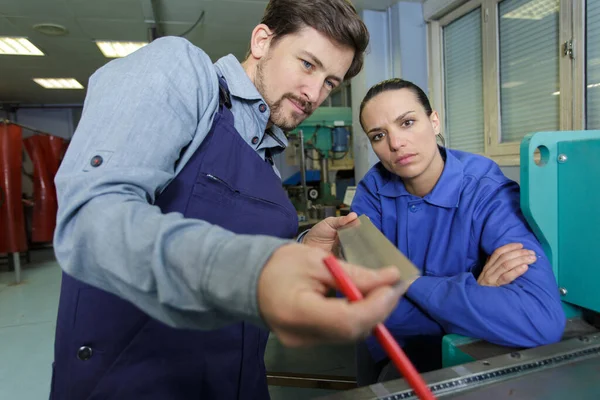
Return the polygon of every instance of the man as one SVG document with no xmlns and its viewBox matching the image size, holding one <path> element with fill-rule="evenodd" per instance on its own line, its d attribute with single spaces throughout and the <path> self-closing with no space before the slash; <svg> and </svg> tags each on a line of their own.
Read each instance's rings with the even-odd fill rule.
<svg viewBox="0 0 600 400">
<path fill-rule="evenodd" d="M 286 346 L 297 346 L 329 341 L 353 340 L 366 335 L 375 324 L 384 320 L 399 300 L 398 273 L 393 268 L 376 273 L 343 264 L 361 290 L 367 294 L 365 301 L 353 304 L 325 297 L 326 290 L 336 285 L 322 262 L 336 240 L 336 229 L 353 220 L 357 215 L 320 222 L 303 239 L 303 245 L 290 241 L 297 232 L 297 217 L 271 161 L 288 144 L 282 130 L 291 130 L 311 114 L 337 85 L 359 73 L 369 34 L 353 8 L 346 0 L 271 0 L 262 21 L 252 32 L 249 55 L 242 65 L 231 55 L 213 64 L 204 52 L 181 38 L 161 38 L 125 58 L 110 62 L 91 77 L 82 118 L 56 179 L 59 205 L 55 243 L 56 256 L 64 271 L 56 333 L 52 399 L 114 398 L 133 399 L 231 399 L 268 398 L 263 356 L 269 327 Z"/>
</svg>

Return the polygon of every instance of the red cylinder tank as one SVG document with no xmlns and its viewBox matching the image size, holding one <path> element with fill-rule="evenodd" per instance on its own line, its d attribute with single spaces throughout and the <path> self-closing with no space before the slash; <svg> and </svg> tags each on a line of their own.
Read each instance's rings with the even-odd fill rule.
<svg viewBox="0 0 600 400">
<path fill-rule="evenodd" d="M 44 135 L 33 135 L 24 140 L 25 146 L 33 164 L 34 174 L 33 180 L 34 202 L 32 220 L 31 237 L 31 241 L 35 243 L 52 242 L 53 236 L 56 223 L 57 208 L 57 200 L 55 187 L 53 182 L 58 166 L 58 160 L 55 160 L 51 147 L 49 137 Z"/>
<path fill-rule="evenodd" d="M 24 213 L 22 201 L 22 177 L 21 173 L 22 163 L 22 130 L 19 126 L 8 123 L 0 123 L 0 253 L 10 253 L 23 252 L 27 250 L 27 245 Z"/>
</svg>

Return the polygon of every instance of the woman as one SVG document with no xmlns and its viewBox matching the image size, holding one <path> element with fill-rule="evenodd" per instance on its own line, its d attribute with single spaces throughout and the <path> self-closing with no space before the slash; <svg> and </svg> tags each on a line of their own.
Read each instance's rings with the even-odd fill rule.
<svg viewBox="0 0 600 400">
<path fill-rule="evenodd" d="M 566 321 L 562 309 L 557 286 L 549 261 L 521 213 L 518 185 L 504 176 L 498 165 L 485 157 L 438 146 L 436 139 L 440 132 L 439 116 L 432 109 L 425 93 L 413 83 L 398 78 L 378 83 L 370 89 L 360 107 L 360 121 L 380 162 L 369 171 L 358 185 L 351 209 L 360 215 L 364 214 L 421 270 L 421 277 L 411 282 L 408 291 L 385 324 L 411 356 L 412 344 L 417 343 L 418 354 L 432 348 L 438 360 L 413 358 L 419 369 L 424 370 L 439 368 L 439 345 L 444 334 L 453 333 L 475 337 L 500 345 L 522 347 L 531 347 L 556 342 L 561 338 Z M 384 365 L 386 360 L 384 353 L 374 338 L 370 337 L 366 342 L 372 361 Z M 359 367 L 359 384 L 370 383 L 375 379 L 361 376 Z"/>
</svg>

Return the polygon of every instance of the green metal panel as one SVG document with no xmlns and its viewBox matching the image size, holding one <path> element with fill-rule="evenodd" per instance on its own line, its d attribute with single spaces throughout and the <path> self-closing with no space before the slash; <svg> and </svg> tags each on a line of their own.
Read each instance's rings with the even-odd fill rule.
<svg viewBox="0 0 600 400">
<path fill-rule="evenodd" d="M 600 312 L 600 294 L 595 287 L 600 280 L 600 265 L 595 259 L 593 251 L 600 241 L 600 215 L 594 203 L 600 200 L 600 166 L 596 158 L 600 156 L 600 131 L 562 131 L 532 133 L 524 138 L 521 144 L 520 161 L 521 207 L 525 217 L 542 245 L 543 249 L 550 261 L 559 286 L 568 290 L 563 297 L 563 309 L 567 318 L 579 317 L 582 313 L 580 307 Z M 474 338 L 451 334 L 444 337 L 442 344 L 442 359 L 444 368 L 472 361 L 472 357 L 460 350 L 460 346 L 475 342 Z M 535 160 L 536 149 L 540 154 L 539 165 Z M 566 161 L 559 162 L 559 154 L 566 155 Z"/>
<path fill-rule="evenodd" d="M 442 364 L 443 368 L 450 367 L 474 361 L 474 358 L 460 350 L 460 346 L 474 342 L 478 340 L 473 338 L 455 334 L 448 334 L 443 337 L 442 344 Z"/>
<path fill-rule="evenodd" d="M 593 140 L 581 140 L 558 143 L 559 158 L 558 171 L 558 214 L 559 260 L 559 285 L 567 291 L 564 300 L 586 309 L 600 312 L 600 293 L 597 286 L 600 281 L 600 263 L 596 257 L 595 252 L 600 244 L 600 213 L 597 208 L 600 197 L 600 169 L 599 165 L 600 145 L 600 138 Z"/>
<path fill-rule="evenodd" d="M 555 277 L 559 277 L 558 268 L 559 264 L 558 253 L 559 246 L 558 229 L 558 144 L 562 142 L 595 139 L 600 139 L 600 131 L 560 131 L 558 132 L 540 132 L 527 135 L 522 141 L 520 154 L 521 168 L 520 172 L 521 198 L 521 207 L 525 217 L 542 245 L 544 251 L 551 262 Z M 539 148 L 541 155 L 541 162 L 538 166 L 534 159 L 535 150 Z"/>
<path fill-rule="evenodd" d="M 310 134 L 310 129 L 306 130 L 306 128 L 320 126 L 334 127 L 335 126 L 352 126 L 352 109 L 349 107 L 319 107 L 314 111 L 310 117 L 303 121 L 297 129 L 305 129 L 305 136 Z"/>
</svg>

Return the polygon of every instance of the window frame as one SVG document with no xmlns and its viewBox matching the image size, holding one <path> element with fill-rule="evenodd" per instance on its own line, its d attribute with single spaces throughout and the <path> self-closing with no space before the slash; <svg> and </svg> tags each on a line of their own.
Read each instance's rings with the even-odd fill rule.
<svg viewBox="0 0 600 400">
<path fill-rule="evenodd" d="M 440 17 L 428 22 L 429 81 L 431 90 L 431 100 L 445 126 L 444 60 L 443 31 L 444 27 L 479 7 L 481 8 L 484 117 L 484 156 L 492 159 L 502 166 L 518 166 L 520 162 L 520 141 L 501 143 L 500 85 L 499 22 L 498 4 L 503 0 L 470 0 L 466 2 L 459 2 L 456 7 Z M 561 0 L 559 8 L 559 41 L 556 48 L 559 53 L 559 86 L 560 94 L 559 105 L 560 109 L 559 130 L 579 130 L 585 128 L 585 38 L 585 0 Z M 563 54 L 564 44 L 569 40 L 573 40 L 574 58 Z M 452 140 L 450 136 L 447 141 L 451 144 Z"/>
</svg>

